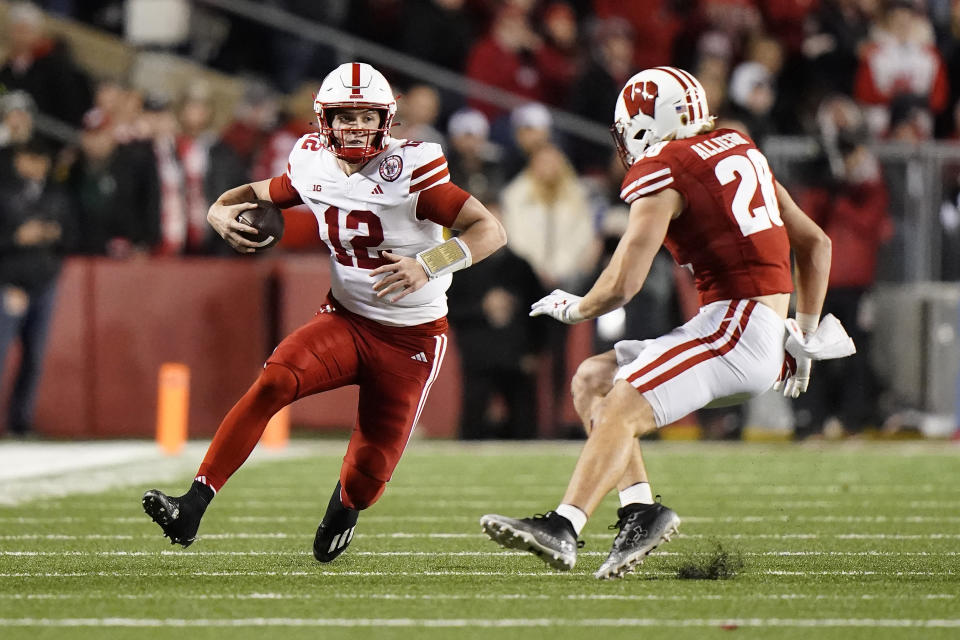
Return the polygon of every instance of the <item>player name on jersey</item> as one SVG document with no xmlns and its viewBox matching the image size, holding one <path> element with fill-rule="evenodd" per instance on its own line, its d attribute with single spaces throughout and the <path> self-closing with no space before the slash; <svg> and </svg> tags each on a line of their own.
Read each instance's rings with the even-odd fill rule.
<svg viewBox="0 0 960 640">
<path fill-rule="evenodd" d="M 709 138 L 691 145 L 691 148 L 699 155 L 701 159 L 706 159 L 740 145 L 750 143 L 737 132 L 731 132 L 714 138 Z"/>
</svg>

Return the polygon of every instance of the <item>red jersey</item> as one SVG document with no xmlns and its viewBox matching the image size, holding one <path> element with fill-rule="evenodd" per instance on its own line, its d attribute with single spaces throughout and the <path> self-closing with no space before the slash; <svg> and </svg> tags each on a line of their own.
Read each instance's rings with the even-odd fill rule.
<svg viewBox="0 0 960 640">
<path fill-rule="evenodd" d="M 629 170 L 624 180 L 620 196 L 628 205 L 640 197 L 654 194 L 666 188 L 676 189 L 685 199 L 685 207 L 679 216 L 670 223 L 664 244 L 679 264 L 692 268 L 702 306 L 719 300 L 751 298 L 761 295 L 792 292 L 789 242 L 780 214 L 772 173 L 765 158 L 748 136 L 730 129 L 721 129 L 702 135 L 652 145 Z"/>
</svg>

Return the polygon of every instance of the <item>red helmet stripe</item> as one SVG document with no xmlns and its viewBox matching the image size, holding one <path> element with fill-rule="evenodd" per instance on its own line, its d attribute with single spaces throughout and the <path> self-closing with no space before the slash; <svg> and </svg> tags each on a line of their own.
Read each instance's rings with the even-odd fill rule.
<svg viewBox="0 0 960 640">
<path fill-rule="evenodd" d="M 676 69 L 669 67 L 656 67 L 656 69 L 663 71 L 675 79 L 681 86 L 685 93 L 689 91 L 690 88 L 685 78 L 678 74 Z M 693 105 L 688 99 L 687 105 L 689 116 L 691 120 L 695 119 Z"/>
<path fill-rule="evenodd" d="M 363 98 L 362 94 L 360 91 L 361 76 L 360 75 L 360 63 L 352 63 L 352 81 L 351 88 L 352 86 L 351 98 Z"/>
<path fill-rule="evenodd" d="M 688 72 L 682 69 L 676 68 L 677 71 L 689 80 L 694 90 L 694 95 L 699 96 L 700 92 L 698 88 L 698 83 L 694 77 Z M 696 105 L 698 114 L 698 119 L 702 120 L 707 114 L 704 113 L 703 106 L 700 99 L 694 101 Z"/>
</svg>

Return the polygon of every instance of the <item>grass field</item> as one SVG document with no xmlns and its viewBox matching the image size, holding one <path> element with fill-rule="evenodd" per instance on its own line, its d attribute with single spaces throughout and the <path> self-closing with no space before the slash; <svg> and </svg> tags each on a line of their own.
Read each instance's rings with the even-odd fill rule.
<svg viewBox="0 0 960 640">
<path fill-rule="evenodd" d="M 337 475 L 343 443 L 292 442 L 312 452 L 308 457 L 259 462 L 241 469 L 211 505 L 196 543 L 187 550 L 171 547 L 140 509 L 144 484 L 94 495 L 39 499 L 0 509 L 0 637 L 5 638 L 269 638 L 591 638 L 818 638 L 959 638 L 960 630 L 960 447 L 947 443 L 848 444 L 827 446 L 652 443 L 645 447 L 654 490 L 682 517 L 681 535 L 654 553 L 637 573 L 617 582 L 597 581 L 591 575 L 609 550 L 617 500 L 611 495 L 584 531 L 585 546 L 572 573 L 552 572 L 533 556 L 501 550 L 481 533 L 477 519 L 487 511 L 522 517 L 555 507 L 579 452 L 580 443 L 466 445 L 414 441 L 380 502 L 361 516 L 351 548 L 332 565 L 317 565 L 310 552 L 313 534 Z M 736 578 L 722 581 L 677 579 L 675 568 L 718 543 L 741 554 L 746 566 Z M 178 492 L 189 484 L 190 475 L 160 489 Z"/>
</svg>

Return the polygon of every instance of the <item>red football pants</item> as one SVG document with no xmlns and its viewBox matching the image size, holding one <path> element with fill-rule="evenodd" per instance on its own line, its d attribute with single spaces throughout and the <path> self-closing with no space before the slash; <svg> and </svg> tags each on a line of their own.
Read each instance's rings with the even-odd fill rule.
<svg viewBox="0 0 960 640">
<path fill-rule="evenodd" d="M 359 384 L 358 415 L 339 476 L 345 505 L 359 510 L 371 505 L 379 498 L 397 465 L 425 403 L 428 392 L 439 371 L 446 348 L 446 319 L 409 327 L 390 327 L 345 311 L 335 303 L 332 311 L 325 310 L 283 340 L 268 359 L 263 374 L 226 417 L 217 432 L 198 473 L 217 491 L 250 454 L 271 415 L 296 399 L 351 384 Z"/>
</svg>

